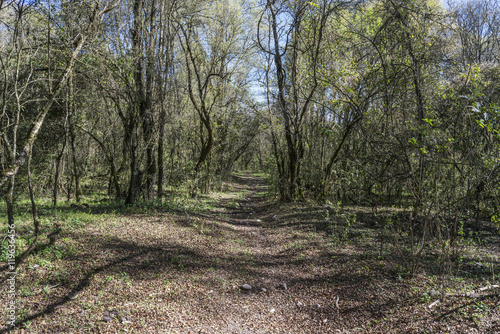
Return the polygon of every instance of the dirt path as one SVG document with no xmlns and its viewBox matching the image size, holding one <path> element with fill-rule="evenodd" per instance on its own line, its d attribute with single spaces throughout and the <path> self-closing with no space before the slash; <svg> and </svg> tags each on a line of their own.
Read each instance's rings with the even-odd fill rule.
<svg viewBox="0 0 500 334">
<path fill-rule="evenodd" d="M 229 211 L 227 223 L 235 226 L 235 230 L 239 235 L 247 240 L 248 249 L 252 249 L 255 256 L 265 257 L 270 255 L 268 252 L 272 245 L 269 241 L 265 229 L 274 221 L 276 221 L 277 216 L 274 214 L 274 219 L 269 215 L 270 207 L 262 197 L 262 193 L 268 191 L 268 187 L 261 178 L 254 177 L 251 173 L 243 176 L 235 177 L 235 179 L 239 185 L 238 189 L 249 192 L 243 199 L 238 200 L 237 206 Z M 226 207 L 225 203 L 228 199 L 223 199 L 219 202 L 221 207 Z"/>
<path fill-rule="evenodd" d="M 160 208 L 140 208 L 130 212 L 101 214 L 107 209 L 99 207 L 85 214 L 71 214 L 64 222 L 59 218 L 55 222 L 62 229 L 55 244 L 33 256 L 19 272 L 16 283 L 19 294 L 17 301 L 18 319 L 23 329 L 14 331 L 20 333 L 325 333 L 443 333 L 496 333 L 500 325 L 499 308 L 488 299 L 481 301 L 481 312 L 466 300 L 459 301 L 451 299 L 432 308 L 427 308 L 437 298 L 430 295 L 440 285 L 435 276 L 423 274 L 410 281 L 399 278 L 399 263 L 392 253 L 382 256 L 378 252 L 377 231 L 360 220 L 353 226 L 347 241 L 341 244 L 333 244 L 328 229 L 333 213 L 323 206 L 300 203 L 281 206 L 265 196 L 266 188 L 263 179 L 247 174 L 236 176 L 224 192 L 216 193 L 196 201 L 173 198 Z M 455 316 L 466 309 L 482 316 Z"/>
</svg>

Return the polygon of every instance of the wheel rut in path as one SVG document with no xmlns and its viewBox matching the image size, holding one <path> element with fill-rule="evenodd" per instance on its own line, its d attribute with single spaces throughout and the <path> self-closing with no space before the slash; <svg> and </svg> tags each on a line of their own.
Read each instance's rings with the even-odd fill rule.
<svg viewBox="0 0 500 334">
<path fill-rule="evenodd" d="M 226 222 L 231 225 L 236 234 L 247 242 L 248 249 L 257 257 L 268 256 L 272 255 L 264 250 L 272 246 L 266 230 L 269 224 L 272 224 L 273 219 L 269 213 L 269 205 L 267 200 L 258 194 L 267 190 L 267 186 L 262 178 L 249 174 L 245 174 L 240 176 L 232 176 L 237 185 L 235 191 L 240 192 L 245 190 L 249 192 L 245 197 L 237 202 L 237 206 L 229 209 Z M 221 200 L 221 206 L 228 208 L 227 203 L 229 199 L 226 198 Z"/>
</svg>

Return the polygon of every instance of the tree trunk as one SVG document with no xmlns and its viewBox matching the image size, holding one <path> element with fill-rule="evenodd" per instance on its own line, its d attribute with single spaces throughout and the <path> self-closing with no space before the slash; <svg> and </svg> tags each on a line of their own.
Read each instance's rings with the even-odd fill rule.
<svg viewBox="0 0 500 334">
<path fill-rule="evenodd" d="M 202 146 L 201 152 L 195 168 L 195 180 L 197 180 L 197 188 L 201 190 L 205 194 L 207 191 L 209 181 L 205 180 L 204 183 L 203 178 L 200 174 L 202 167 L 205 162 L 209 163 L 208 159 L 210 154 L 213 147 L 213 131 L 209 120 L 206 122 L 204 122 L 205 127 L 207 130 L 207 139 Z M 207 173 L 209 174 L 205 176 L 209 179 L 210 177 L 209 173 L 210 173 L 209 165 L 207 165 Z M 191 194 L 193 197 L 196 196 L 196 189 L 193 189 Z M 199 134 L 203 137 L 203 133 Z"/>
<path fill-rule="evenodd" d="M 207 131 L 207 136 L 206 141 L 202 146 L 201 152 L 195 168 L 195 173 L 196 177 L 199 176 L 199 172 L 200 172 L 203 164 L 207 159 L 212 149 L 214 140 L 213 137 L 213 131 L 210 120 L 208 117 L 207 120 L 203 122 L 204 126 Z M 200 136 L 203 137 L 203 133 L 201 133 Z"/>
<path fill-rule="evenodd" d="M 148 115 L 148 120 L 146 121 L 147 125 L 144 125 L 144 141 L 146 141 L 148 145 L 146 150 L 147 160 L 147 164 L 145 172 L 146 176 L 146 196 L 147 200 L 152 201 L 154 198 L 155 193 L 156 177 L 156 162 L 154 149 L 153 132 L 153 122 Z"/>
<path fill-rule="evenodd" d="M 165 107 L 162 100 L 161 105 L 159 124 L 158 153 L 157 151 L 158 159 L 158 197 L 162 199 L 163 193 L 164 169 L 164 151 L 165 129 L 166 114 Z"/>
<path fill-rule="evenodd" d="M 7 183 L 7 191 L 5 197 L 4 197 L 7 209 L 7 213 L 8 225 L 10 225 L 14 224 L 14 217 L 13 198 L 15 177 L 15 175 L 14 174 L 13 176 L 9 177 L 9 179 Z"/>
<path fill-rule="evenodd" d="M 145 108 L 146 110 L 143 83 L 142 42 L 142 30 L 143 22 L 142 18 L 143 12 L 143 0 L 135 0 L 133 8 L 134 19 L 132 33 L 132 50 L 134 58 L 134 70 L 135 92 L 134 105 L 129 107 L 129 117 L 127 126 L 130 134 L 130 138 L 129 145 L 131 158 L 130 165 L 130 179 L 128 192 L 125 204 L 129 205 L 134 204 L 137 194 L 139 169 L 138 168 L 138 135 L 139 131 L 137 123 L 135 120 L 137 114 L 134 109 L 137 108 L 139 115 L 143 115 Z"/>
<path fill-rule="evenodd" d="M 56 208 L 57 204 L 58 188 L 59 180 L 60 166 L 62 158 L 64 155 L 65 148 L 66 144 L 66 134 L 63 142 L 63 146 L 61 150 L 61 151 L 57 157 L 56 167 L 54 179 L 53 198 L 53 208 Z"/>
<path fill-rule="evenodd" d="M 77 157 L 75 128 L 73 116 L 76 110 L 74 98 L 74 93 L 73 76 L 71 76 L 69 80 L 69 91 L 68 108 L 69 106 L 68 115 L 68 124 L 70 139 L 71 151 L 73 167 L 73 171 L 75 184 L 75 198 L 77 202 L 81 201 L 80 173 L 79 164 Z"/>
<path fill-rule="evenodd" d="M 137 150 L 135 149 L 133 155 L 132 153 L 131 165 L 130 163 L 131 176 L 130 178 L 128 194 L 126 199 L 125 204 L 129 205 L 134 204 L 136 199 L 139 186 L 138 184 L 138 180 L 139 172 L 137 166 Z"/>
<path fill-rule="evenodd" d="M 170 79 L 172 74 L 170 69 L 173 63 L 173 51 L 174 35 L 171 30 L 171 9 L 167 2 L 160 2 L 162 9 L 159 14 L 160 28 L 160 35 L 157 48 L 159 51 L 159 57 L 163 62 L 160 61 L 160 66 L 166 69 L 163 71 L 158 71 L 157 79 L 158 81 L 158 89 L 160 101 L 159 129 L 158 148 L 157 156 L 158 162 L 158 186 L 157 193 L 159 198 L 163 197 L 165 174 L 164 148 L 165 140 L 166 107 L 166 102 L 170 108 L 168 93 L 168 87 L 171 83 Z"/>
<path fill-rule="evenodd" d="M 154 200 L 156 181 L 156 161 L 154 149 L 155 143 L 153 136 L 154 134 L 154 127 L 152 101 L 153 97 L 152 94 L 155 75 L 154 74 L 156 43 L 156 39 L 157 25 L 156 21 L 157 7 L 157 0 L 152 0 L 150 14 L 150 21 L 148 39 L 147 37 L 148 46 L 146 50 L 146 84 L 141 86 L 147 90 L 140 96 L 144 96 L 144 109 L 140 110 L 143 121 L 143 126 L 144 140 L 147 148 L 146 151 L 147 158 L 146 177 L 146 196 L 149 201 Z"/>
<path fill-rule="evenodd" d="M 136 134 L 132 133 L 130 135 L 130 143 L 129 141 L 131 155 L 130 170 L 131 176 L 130 174 L 130 179 L 128 192 L 125 204 L 129 205 L 134 204 L 136 199 L 139 185 L 138 182 L 139 171 L 138 166 L 138 154 L 137 150 L 138 150 L 136 142 L 137 138 Z M 134 129 L 133 120 L 130 120 L 131 124 L 128 125 L 129 129 Z M 135 130 L 138 132 L 138 129 Z"/>
</svg>

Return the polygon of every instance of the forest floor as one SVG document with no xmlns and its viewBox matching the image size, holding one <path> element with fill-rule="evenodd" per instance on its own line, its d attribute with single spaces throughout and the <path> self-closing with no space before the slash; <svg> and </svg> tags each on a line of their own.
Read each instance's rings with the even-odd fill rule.
<svg viewBox="0 0 500 334">
<path fill-rule="evenodd" d="M 124 211 L 117 207 L 96 203 L 40 213 L 44 234 L 34 253 L 20 266 L 16 279 L 17 325 L 12 333 L 500 333 L 500 310 L 498 289 L 477 290 L 498 284 L 500 245 L 497 231 L 492 230 L 461 246 L 459 265 L 448 266 L 445 275 L 439 250 L 427 247 L 417 274 L 410 277 L 404 267 L 403 251 L 387 241 L 377 223 L 377 219 L 387 219 L 387 215 L 360 208 L 339 209 L 307 202 L 279 205 L 272 199 L 262 177 L 238 173 L 223 191 L 195 200 L 176 201 L 172 199 L 154 207 L 137 207 Z M 6 266 L 0 268 L 0 303 L 7 304 Z M 27 217 L 25 223 L 19 223 L 18 234 L 29 234 L 30 223 Z M 7 311 L 2 307 L 0 332 L 8 332 L 5 322 Z M 340 229 L 330 222 L 343 217 L 349 222 Z M 448 296 L 441 302 L 442 292 Z"/>
</svg>

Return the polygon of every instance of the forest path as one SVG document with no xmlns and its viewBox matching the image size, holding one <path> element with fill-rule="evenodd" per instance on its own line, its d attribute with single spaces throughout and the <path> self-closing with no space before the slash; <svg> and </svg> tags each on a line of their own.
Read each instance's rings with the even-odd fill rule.
<svg viewBox="0 0 500 334">
<path fill-rule="evenodd" d="M 477 331 L 478 324 L 466 317 L 459 321 L 437 320 L 440 315 L 460 307 L 459 301 L 450 298 L 446 305 L 427 308 L 435 299 L 430 293 L 437 288 L 438 277 L 431 271 L 410 281 L 399 278 L 401 261 L 391 252 L 379 256 L 378 232 L 370 221 L 356 220 L 348 231 L 349 240 L 332 241 L 331 222 L 339 217 L 329 206 L 303 202 L 282 204 L 270 197 L 263 175 L 240 173 L 224 184 L 223 190 L 194 199 L 177 195 L 168 198 L 158 207 L 128 207 L 116 212 L 113 208 L 95 207 L 70 213 L 67 220 L 54 219 L 60 231 L 54 245 L 31 258 L 20 271 L 17 279 L 19 322 L 32 333 L 302 333 L 404 333 L 429 331 L 435 333 L 493 333 L 497 328 L 500 311 L 489 304 L 488 318 Z M 355 217 L 347 208 L 340 217 Z M 8 329 L 0 327 L 0 334 Z M 13 333 L 26 333 L 22 330 Z"/>
<path fill-rule="evenodd" d="M 262 176 L 257 176 L 251 173 L 244 173 L 246 174 L 233 175 L 233 188 L 231 192 L 227 193 L 227 197 L 223 196 L 219 201 L 219 208 L 226 210 L 224 222 L 230 226 L 234 233 L 233 240 L 243 247 L 242 252 L 248 255 L 252 260 L 269 265 L 276 264 L 276 252 L 277 246 L 271 237 L 274 225 L 277 224 L 276 203 L 270 201 L 268 195 L 269 191 L 269 187 Z M 265 279 L 269 285 L 272 279 L 272 275 L 266 279 L 264 274 L 259 279 L 261 285 Z M 276 280 L 274 283 L 279 284 Z"/>
<path fill-rule="evenodd" d="M 265 184 L 265 180 L 261 177 L 250 173 L 245 174 L 232 177 L 236 184 L 234 191 L 238 194 L 245 193 L 244 197 L 235 201 L 234 196 L 224 197 L 219 200 L 219 205 L 227 210 L 228 223 L 235 226 L 235 230 L 249 237 L 259 244 L 261 244 L 262 239 L 266 237 L 264 227 L 268 226 L 278 217 L 270 210 L 274 209 L 268 202 L 266 195 L 269 190 L 269 186 Z"/>
</svg>

